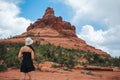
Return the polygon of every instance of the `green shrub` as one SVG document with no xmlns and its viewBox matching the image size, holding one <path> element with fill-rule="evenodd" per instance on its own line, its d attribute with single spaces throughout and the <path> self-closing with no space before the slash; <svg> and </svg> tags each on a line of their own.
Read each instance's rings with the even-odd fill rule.
<svg viewBox="0 0 120 80">
<path fill-rule="evenodd" d="M 81 65 L 85 65 L 89 64 L 89 65 L 106 66 L 113 66 L 120 67 L 120 57 L 118 58 L 110 58 L 104 57 L 94 53 L 88 52 L 86 52 L 82 50 L 69 49 L 58 46 L 53 46 L 55 45 L 48 43 L 50 44 L 39 45 L 34 44 L 32 45 L 35 50 L 35 60 L 37 64 L 38 64 L 45 61 L 50 61 L 58 63 L 62 66 L 61 67 L 73 68 L 74 66 L 78 64 Z M 4 63 L 6 63 L 6 67 L 14 67 L 18 68 L 20 67 L 20 63 L 17 56 L 22 45 L 23 47 L 23 44 L 19 43 L 12 43 L 10 44 L 0 44 L 0 60 L 4 60 Z M 83 63 L 79 61 L 80 57 L 84 58 L 88 60 L 89 61 L 85 63 L 85 62 Z"/>
<path fill-rule="evenodd" d="M 0 65 L 0 71 L 6 71 L 7 69 L 7 67 L 5 65 L 1 64 Z"/>
<path fill-rule="evenodd" d="M 56 64 L 52 64 L 52 67 L 55 68 L 60 68 L 60 65 Z"/>
</svg>

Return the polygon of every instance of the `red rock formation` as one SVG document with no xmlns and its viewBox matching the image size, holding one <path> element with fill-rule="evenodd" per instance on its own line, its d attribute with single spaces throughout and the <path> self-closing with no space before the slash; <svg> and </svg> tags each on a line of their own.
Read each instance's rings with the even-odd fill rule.
<svg viewBox="0 0 120 80">
<path fill-rule="evenodd" d="M 27 29 L 27 31 L 28 31 L 34 28 L 34 26 L 31 22 Z"/>
<path fill-rule="evenodd" d="M 31 26 L 28 26 L 27 31 L 28 31 L 34 28 L 40 28 L 48 26 L 56 30 L 62 34 L 63 35 L 67 37 L 72 37 L 70 36 L 75 37 L 77 37 L 75 33 L 75 26 L 73 26 L 69 23 L 71 22 L 62 21 L 62 17 L 61 16 L 57 17 L 54 15 L 54 10 L 52 8 L 48 7 L 46 10 L 46 11 L 42 19 L 38 19 L 35 23 L 29 25 Z"/>
<path fill-rule="evenodd" d="M 41 18 L 36 21 L 32 24 L 32 23 L 28 26 L 27 30 L 28 31 L 20 35 L 18 35 L 11 39 L 4 40 L 0 40 L 0 43 L 7 43 L 11 42 L 9 43 L 18 42 L 23 42 L 23 39 L 27 36 L 32 36 L 34 39 L 34 41 L 37 41 L 41 43 L 42 44 L 51 43 L 57 46 L 61 46 L 65 48 L 81 49 L 82 50 L 87 51 L 94 52 L 103 56 L 110 57 L 110 55 L 109 55 L 105 52 L 101 50 L 97 49 L 96 49 L 93 47 L 87 44 L 86 43 L 85 41 L 77 37 L 75 30 L 75 26 L 71 25 L 71 23 L 69 22 L 64 21 L 63 22 L 62 17 L 56 17 L 54 14 L 54 10 L 52 8 L 48 7 L 46 10 L 45 15 L 44 13 L 43 18 Z"/>
<path fill-rule="evenodd" d="M 54 16 L 54 12 L 53 8 L 48 7 L 46 10 L 45 15 L 44 13 L 43 19 L 48 19 L 49 18 L 56 17 Z"/>
</svg>

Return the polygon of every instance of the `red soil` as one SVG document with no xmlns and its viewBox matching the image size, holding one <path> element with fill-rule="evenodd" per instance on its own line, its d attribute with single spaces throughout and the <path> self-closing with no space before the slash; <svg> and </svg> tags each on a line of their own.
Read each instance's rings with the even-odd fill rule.
<svg viewBox="0 0 120 80">
<path fill-rule="evenodd" d="M 35 71 L 36 80 L 120 80 L 120 72 L 118 71 L 95 71 L 79 70 L 65 71 L 63 70 L 58 70 L 54 72 L 37 71 Z M 19 70 L 18 69 L 14 70 L 16 69 L 10 69 L 6 72 L 0 72 L 0 80 L 19 80 L 20 74 Z M 28 80 L 28 76 L 26 77 L 27 79 L 25 80 Z M 86 74 L 88 73 L 90 72 L 90 74 Z"/>
</svg>

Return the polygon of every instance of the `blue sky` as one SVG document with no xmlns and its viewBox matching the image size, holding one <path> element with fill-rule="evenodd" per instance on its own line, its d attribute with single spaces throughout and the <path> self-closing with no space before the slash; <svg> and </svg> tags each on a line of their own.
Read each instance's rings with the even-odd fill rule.
<svg viewBox="0 0 120 80">
<path fill-rule="evenodd" d="M 120 4 L 120 0 L 91 0 L 93 1 L 85 0 L 0 0 L 1 5 L 0 6 L 0 38 L 5 38 L 11 36 L 9 35 L 15 36 L 13 35 L 18 35 L 26 31 L 26 29 L 31 22 L 33 23 L 35 21 L 39 18 L 42 18 L 46 8 L 49 7 L 53 8 L 56 16 L 62 16 L 63 20 L 66 21 L 71 22 L 71 24 L 76 26 L 76 33 L 79 38 L 81 38 L 87 42 L 87 44 L 94 46 L 96 48 L 104 50 L 104 51 L 109 53 L 111 56 L 116 57 L 120 56 L 120 39 L 119 41 L 120 35 Z"/>
<path fill-rule="evenodd" d="M 47 7 L 50 7 L 54 9 L 55 13 L 56 16 L 60 16 L 64 17 L 65 20 L 70 20 L 70 18 L 72 14 L 70 16 L 70 12 L 71 8 L 70 8 L 64 4 L 59 1 L 54 1 L 50 0 L 52 1 L 48 0 L 31 0 L 27 1 L 29 0 L 24 0 L 19 6 L 21 10 L 22 14 L 21 12 L 20 16 L 24 16 L 26 18 L 33 20 L 35 20 L 42 17 Z M 70 11 L 65 11 L 68 10 Z"/>
</svg>

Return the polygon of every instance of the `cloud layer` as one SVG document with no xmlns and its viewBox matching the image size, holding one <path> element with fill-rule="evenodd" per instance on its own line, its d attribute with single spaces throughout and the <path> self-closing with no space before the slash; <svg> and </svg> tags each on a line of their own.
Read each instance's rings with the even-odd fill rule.
<svg viewBox="0 0 120 80">
<path fill-rule="evenodd" d="M 95 47 L 103 50 L 107 52 L 113 56 L 120 56 L 120 39 L 119 41 L 120 35 L 120 5 L 120 0 L 103 0 L 91 0 L 93 1 L 85 0 L 65 0 L 64 2 L 67 6 L 71 7 L 75 15 L 72 20 L 71 22 L 76 25 L 81 24 L 81 22 L 85 21 L 87 21 L 85 22 L 84 22 L 84 26 L 78 26 L 82 28 L 79 32 L 78 36 L 83 39 L 89 44 L 95 46 Z M 104 27 L 97 29 L 96 30 L 96 26 L 90 24 L 90 23 L 87 22 L 95 22 L 97 23 L 95 25 L 98 23 L 102 25 Z M 101 27 L 98 25 L 97 27 Z M 78 27 L 77 25 L 76 27 Z"/>
<path fill-rule="evenodd" d="M 25 17 L 21 17 L 19 16 L 20 12 L 20 11 L 17 5 L 21 0 L 0 0 L 0 4 L 1 2 L 0 7 L 0 38 L 5 38 L 19 34 L 20 34 L 26 30 L 26 27 L 32 22 L 30 20 L 23 18 Z"/>
<path fill-rule="evenodd" d="M 95 47 L 103 50 L 107 52 L 113 56 L 120 56 L 120 39 L 119 41 L 120 35 L 119 36 L 120 32 L 120 0 L 91 0 L 93 1 L 87 0 L 66 0 L 62 1 L 59 2 L 62 2 L 73 10 L 70 12 L 75 14 L 74 15 L 71 21 L 73 23 L 71 24 L 77 25 L 77 31 L 79 31 L 78 36 L 83 39 L 89 44 Z M 15 35 L 20 34 L 25 31 L 27 27 L 32 21 L 23 17 L 19 16 L 20 12 L 18 5 L 22 0 L 0 0 L 0 38 L 9 37 L 10 37 L 10 35 L 14 36 Z M 93 24 L 95 25 L 92 25 Z"/>
</svg>

